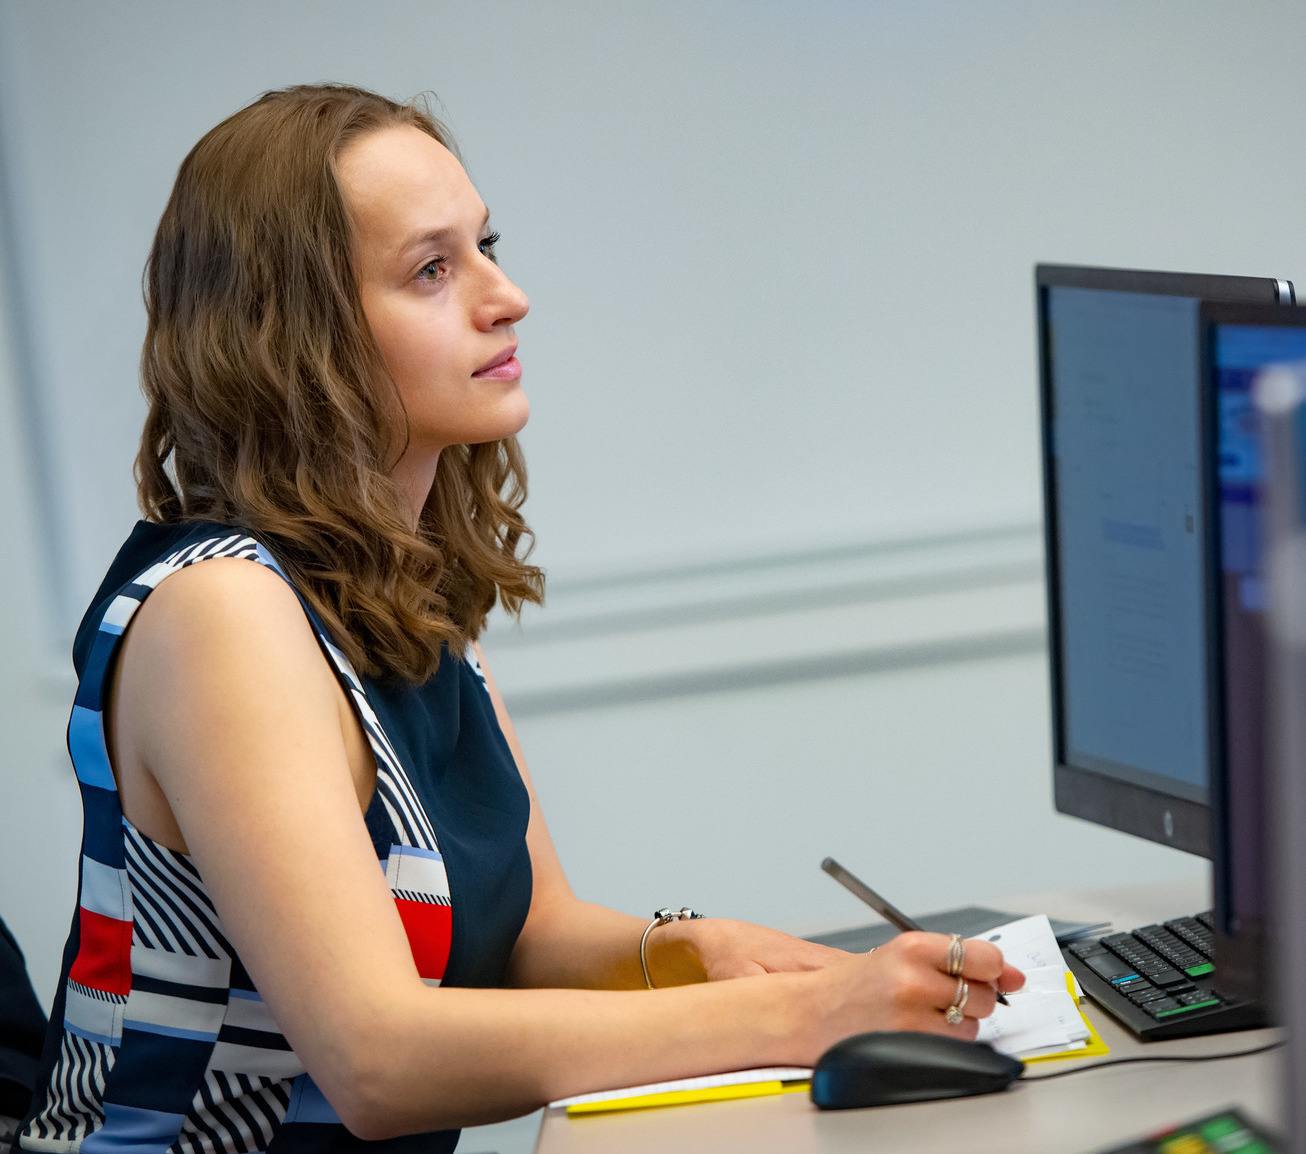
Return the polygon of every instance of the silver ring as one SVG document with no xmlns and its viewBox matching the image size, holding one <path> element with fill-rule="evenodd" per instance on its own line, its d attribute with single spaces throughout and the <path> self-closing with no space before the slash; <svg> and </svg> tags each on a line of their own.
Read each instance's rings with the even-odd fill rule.
<svg viewBox="0 0 1306 1154">
<path fill-rule="evenodd" d="M 947 1007 L 944 1013 L 946 1022 L 951 1025 L 960 1025 L 964 1019 L 964 1009 L 969 999 L 969 986 L 965 978 L 959 978 L 957 988 L 954 994 L 953 1003 Z"/>
<path fill-rule="evenodd" d="M 965 947 L 961 935 L 953 933 L 950 938 L 946 960 L 946 973 L 950 976 L 959 977 L 964 967 Z"/>
</svg>

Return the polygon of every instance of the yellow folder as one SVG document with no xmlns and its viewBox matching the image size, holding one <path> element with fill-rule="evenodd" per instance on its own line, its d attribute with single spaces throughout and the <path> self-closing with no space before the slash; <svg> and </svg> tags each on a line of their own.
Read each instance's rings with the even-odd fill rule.
<svg viewBox="0 0 1306 1154">
<path fill-rule="evenodd" d="M 566 1113 L 570 1116 L 690 1104 L 701 1102 L 758 1097 L 808 1090 L 810 1081 L 768 1081 L 706 1087 L 688 1090 L 670 1091 L 574 1104 L 566 1107 Z"/>
</svg>

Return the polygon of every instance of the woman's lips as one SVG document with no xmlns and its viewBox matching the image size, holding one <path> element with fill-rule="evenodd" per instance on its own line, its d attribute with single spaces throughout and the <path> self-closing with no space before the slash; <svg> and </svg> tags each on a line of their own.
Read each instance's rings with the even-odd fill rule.
<svg viewBox="0 0 1306 1154">
<path fill-rule="evenodd" d="M 489 369 L 474 373 L 473 377 L 479 379 L 512 380 L 520 378 L 521 374 L 521 365 L 515 354 L 503 362 Z"/>
</svg>

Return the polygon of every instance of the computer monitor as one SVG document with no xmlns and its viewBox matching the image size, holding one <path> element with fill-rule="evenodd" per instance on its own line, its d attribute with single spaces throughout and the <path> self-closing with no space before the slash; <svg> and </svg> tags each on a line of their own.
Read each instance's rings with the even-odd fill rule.
<svg viewBox="0 0 1306 1154">
<path fill-rule="evenodd" d="M 1282 677 L 1276 680 L 1270 623 L 1268 530 L 1272 511 L 1281 522 L 1297 515 L 1289 473 L 1267 455 L 1266 425 L 1256 402 L 1278 383 L 1283 391 L 1306 363 L 1306 310 L 1207 304 L 1202 308 L 1203 424 L 1209 459 L 1205 482 L 1209 526 L 1207 567 L 1214 625 L 1220 643 L 1213 653 L 1212 670 L 1216 725 L 1213 734 L 1213 889 L 1221 988 L 1233 995 L 1271 1002 L 1276 908 L 1273 831 L 1280 809 L 1274 790 L 1274 734 L 1295 718 L 1285 714 Z"/>
<path fill-rule="evenodd" d="M 1306 484 L 1306 365 L 1299 363 L 1263 374 L 1253 387 L 1265 449 L 1266 538 L 1269 666 L 1268 681 L 1271 715 L 1268 793 L 1275 799 L 1270 823 L 1272 894 L 1278 945 L 1277 972 L 1283 979 L 1275 997 L 1287 1035 L 1288 1052 L 1280 1082 L 1287 1142 L 1284 1149 L 1295 1154 L 1306 1154 L 1306 1102 L 1299 1090 L 1306 1082 L 1306 999 L 1299 994 L 1299 961 L 1306 953 L 1306 817 L 1306 711 L 1299 706 L 1306 700 Z"/>
<path fill-rule="evenodd" d="M 1282 304 L 1294 301 L 1291 283 L 1272 279 L 1042 265 L 1036 268 L 1055 805 L 1059 811 L 1204 856 L 1210 856 L 1210 663 L 1199 418 L 1199 310 L 1202 300 Z"/>
</svg>

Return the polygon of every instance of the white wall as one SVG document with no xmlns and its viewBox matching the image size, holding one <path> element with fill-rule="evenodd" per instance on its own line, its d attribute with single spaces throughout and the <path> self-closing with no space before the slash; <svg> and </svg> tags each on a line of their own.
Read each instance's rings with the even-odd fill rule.
<svg viewBox="0 0 1306 1154">
<path fill-rule="evenodd" d="M 524 438 L 532 469 L 531 515 L 558 606 L 530 616 L 522 639 L 499 628 L 488 646 L 576 886 L 632 911 L 682 901 L 804 930 L 860 917 L 814 865 L 833 852 L 914 908 L 971 902 L 1036 884 L 1086 884 L 1085 856 L 1105 852 L 1093 882 L 1191 875 L 1194 861 L 1051 813 L 1036 525 L 1038 511 L 1031 266 L 1037 259 L 1306 277 L 1298 192 L 1306 183 L 1296 108 L 1306 7 L 1284 3 L 725 3 L 88 5 L 57 2 L 0 5 L 0 155 L 11 222 L 1 307 L 0 503 L 8 542 L 0 583 L 8 801 L 0 810 L 0 907 L 27 947 L 39 990 L 48 996 L 71 903 L 78 821 L 61 739 L 71 685 L 60 663 L 70 627 L 134 516 L 129 470 L 142 410 L 135 387 L 141 263 L 180 158 L 206 128 L 271 86 L 321 79 L 347 79 L 398 97 L 435 89 L 504 239 L 501 258 L 534 301 L 519 337 L 534 416 Z M 667 566 L 665 579 L 624 584 L 614 576 Z M 749 558 L 793 553 L 796 565 L 748 568 Z M 819 549 L 865 547 L 852 561 L 827 561 Z M 677 626 L 675 606 L 718 605 Z M 831 610 L 818 607 L 831 585 L 851 590 Z M 961 530 L 953 544 L 912 541 Z M 737 608 L 763 590 L 779 601 Z"/>
</svg>

